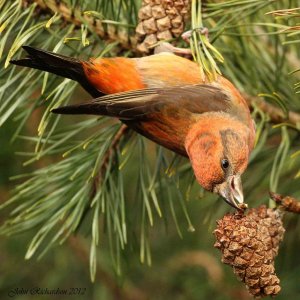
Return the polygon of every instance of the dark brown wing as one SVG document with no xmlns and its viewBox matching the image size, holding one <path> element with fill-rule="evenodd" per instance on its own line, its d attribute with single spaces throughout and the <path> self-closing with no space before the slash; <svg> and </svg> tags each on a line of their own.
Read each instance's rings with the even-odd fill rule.
<svg viewBox="0 0 300 300">
<path fill-rule="evenodd" d="M 220 89 L 211 85 L 189 85 L 166 88 L 145 89 L 116 94 L 112 94 L 95 99 L 91 102 L 82 104 L 62 107 L 52 110 L 54 113 L 69 114 L 81 114 L 104 115 L 118 118 L 136 131 L 163 146 L 173 151 L 183 155 L 187 155 L 184 146 L 185 136 L 191 124 L 197 119 L 197 115 L 207 112 L 219 111 L 230 112 L 231 102 L 229 97 Z"/>
<path fill-rule="evenodd" d="M 206 85 L 195 85 L 179 86 L 167 88 L 148 89 L 138 90 L 109 95 L 97 98 L 90 102 L 77 105 L 66 106 L 53 109 L 51 112 L 63 114 L 81 114 L 106 115 L 124 120 L 144 120 L 149 118 L 154 113 L 164 112 L 165 113 L 169 111 L 170 113 L 181 112 L 196 114 L 212 111 L 228 111 L 230 108 L 230 98 L 220 89 L 211 85 Z"/>
</svg>

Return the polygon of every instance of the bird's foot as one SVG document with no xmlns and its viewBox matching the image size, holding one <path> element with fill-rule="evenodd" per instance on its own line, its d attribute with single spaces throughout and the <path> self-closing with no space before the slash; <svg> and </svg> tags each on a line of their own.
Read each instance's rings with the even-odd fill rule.
<svg viewBox="0 0 300 300">
<path fill-rule="evenodd" d="M 207 27 L 201 27 L 193 29 L 192 29 L 185 32 L 181 35 L 182 38 L 185 42 L 190 43 L 190 39 L 192 36 L 193 32 L 198 32 L 203 35 L 208 39 L 209 39 L 209 31 Z"/>
<path fill-rule="evenodd" d="M 167 42 L 162 42 L 164 43 L 161 43 L 157 46 L 155 48 L 154 53 L 157 54 L 164 52 L 167 52 L 172 53 L 177 55 L 188 56 L 192 55 L 192 53 L 190 49 L 186 48 L 182 48 L 176 47 L 171 44 Z"/>
<path fill-rule="evenodd" d="M 167 42 L 163 42 L 161 43 L 155 47 L 154 52 L 155 54 L 164 53 L 168 52 L 174 54 L 181 56 L 188 56 L 188 57 L 192 56 L 192 50 L 188 48 L 184 48 L 176 47 L 171 44 Z M 199 32 L 204 35 L 208 38 L 209 33 L 208 28 L 204 27 L 200 27 L 202 28 L 196 28 L 185 32 L 181 35 L 182 39 L 188 43 L 190 43 L 190 39 L 192 35 L 193 32 L 195 31 Z"/>
</svg>

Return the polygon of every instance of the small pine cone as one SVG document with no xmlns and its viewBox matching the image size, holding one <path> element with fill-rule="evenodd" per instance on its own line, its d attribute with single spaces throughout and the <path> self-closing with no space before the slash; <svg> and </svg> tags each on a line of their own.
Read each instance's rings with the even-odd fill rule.
<svg viewBox="0 0 300 300">
<path fill-rule="evenodd" d="M 245 283 L 250 293 L 256 297 L 273 296 L 278 294 L 280 290 L 279 280 L 275 273 L 274 260 L 278 252 L 279 245 L 283 238 L 284 230 L 281 218 L 281 213 L 277 210 L 270 209 L 265 206 L 261 206 L 258 208 L 249 210 L 248 214 L 244 215 L 240 212 L 233 214 L 226 214 L 222 219 L 217 222 L 217 228 L 214 232 L 217 241 L 214 246 L 222 251 L 222 262 L 231 265 L 236 276 Z"/>
<path fill-rule="evenodd" d="M 137 47 L 140 52 L 149 53 L 151 48 L 157 41 L 168 40 L 179 36 L 183 33 L 185 22 L 189 18 L 191 0 L 143 0 L 138 16 L 139 18 L 139 22 L 136 29 L 136 35 L 139 42 Z M 150 40 L 152 44 L 149 44 L 149 35 L 152 35 Z M 153 36 L 154 33 L 155 39 Z"/>
</svg>

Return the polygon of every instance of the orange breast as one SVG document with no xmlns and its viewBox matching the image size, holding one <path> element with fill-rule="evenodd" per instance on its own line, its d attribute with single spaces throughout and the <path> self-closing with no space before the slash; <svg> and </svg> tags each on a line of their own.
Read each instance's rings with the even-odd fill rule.
<svg viewBox="0 0 300 300">
<path fill-rule="evenodd" d="M 137 70 L 135 65 L 135 61 L 127 58 L 119 57 L 114 58 L 100 58 L 92 60 L 92 59 L 88 62 L 82 62 L 85 74 L 90 82 L 95 87 L 100 91 L 106 94 L 116 93 L 133 90 L 145 88 L 145 86 Z"/>
</svg>

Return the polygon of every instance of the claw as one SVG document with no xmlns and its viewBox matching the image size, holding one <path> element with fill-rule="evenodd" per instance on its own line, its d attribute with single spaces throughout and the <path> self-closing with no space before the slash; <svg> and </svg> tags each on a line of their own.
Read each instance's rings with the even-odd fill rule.
<svg viewBox="0 0 300 300">
<path fill-rule="evenodd" d="M 194 30 L 189 30 L 187 31 L 183 33 L 182 33 L 181 37 L 186 43 L 190 43 L 190 39 L 192 35 L 193 31 Z"/>
<path fill-rule="evenodd" d="M 191 56 L 192 54 L 191 50 L 189 49 L 176 47 L 171 44 L 167 42 L 163 42 L 161 43 L 155 47 L 154 51 L 155 55 L 163 52 L 167 52 L 182 56 Z M 184 32 L 181 36 L 182 38 L 185 42 L 190 43 L 190 39 L 194 31 L 198 32 L 203 35 L 205 35 L 208 40 L 208 38 L 209 33 L 208 28 L 204 27 L 199 27 L 201 28 L 197 28 Z"/>
<path fill-rule="evenodd" d="M 207 27 L 199 27 L 201 28 L 197 28 L 190 30 L 189 30 L 185 32 L 181 35 L 182 38 L 185 42 L 190 43 L 190 39 L 192 35 L 192 34 L 194 31 L 198 32 L 203 35 L 208 39 L 209 39 L 209 31 Z"/>
<path fill-rule="evenodd" d="M 161 43 L 156 47 L 155 48 L 154 53 L 157 54 L 164 52 L 167 52 L 172 53 L 178 55 L 190 55 L 192 54 L 190 49 L 176 47 L 167 42 L 163 42 L 165 43 Z"/>
</svg>

